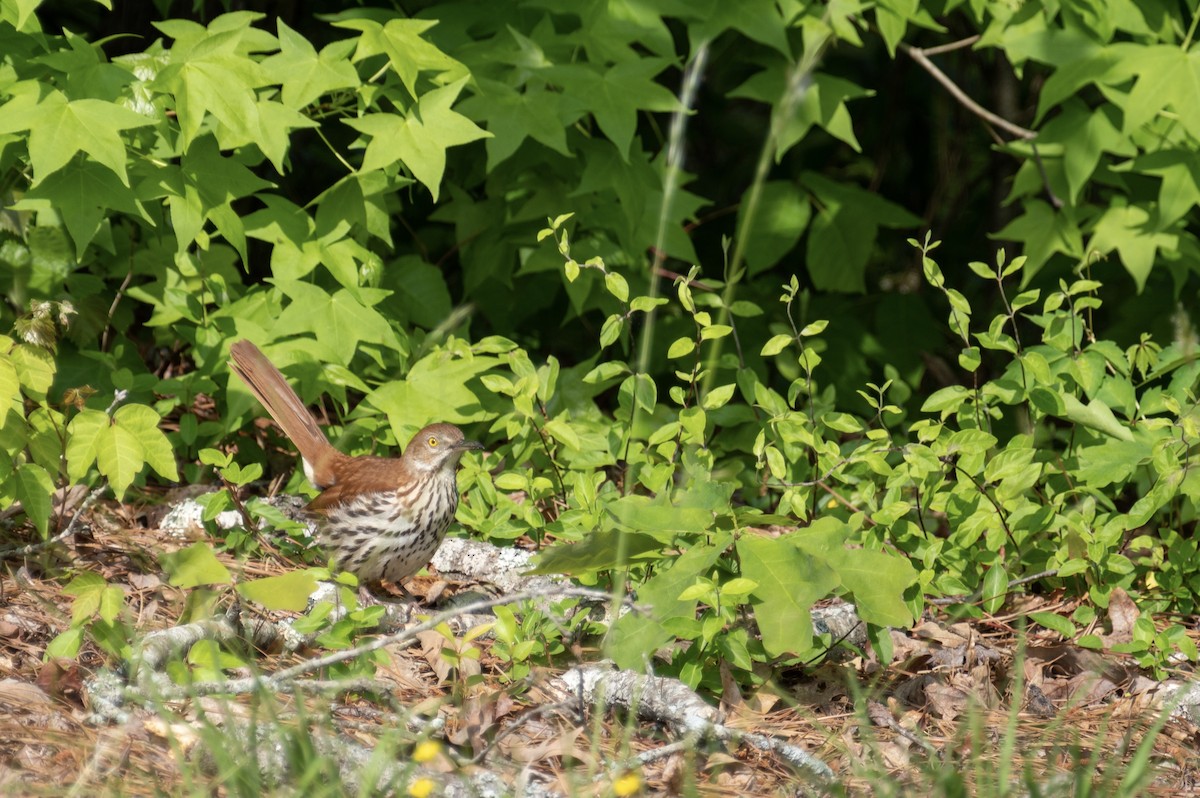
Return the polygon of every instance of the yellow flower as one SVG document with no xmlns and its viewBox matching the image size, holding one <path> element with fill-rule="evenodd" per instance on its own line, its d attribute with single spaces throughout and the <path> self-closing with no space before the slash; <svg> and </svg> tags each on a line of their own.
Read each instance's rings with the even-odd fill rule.
<svg viewBox="0 0 1200 798">
<path fill-rule="evenodd" d="M 408 795 L 414 798 L 428 798 L 433 792 L 436 785 L 432 779 L 428 778 L 420 778 L 409 784 L 407 788 Z"/>
<path fill-rule="evenodd" d="M 413 753 L 412 757 L 415 762 L 423 764 L 431 761 L 437 757 L 441 752 L 441 745 L 436 741 L 426 739 L 417 744 Z"/>
<path fill-rule="evenodd" d="M 615 781 L 613 786 L 615 794 L 623 798 L 637 794 L 640 790 L 641 786 L 641 781 L 640 776 L 636 773 L 631 772 L 625 774 Z"/>
</svg>

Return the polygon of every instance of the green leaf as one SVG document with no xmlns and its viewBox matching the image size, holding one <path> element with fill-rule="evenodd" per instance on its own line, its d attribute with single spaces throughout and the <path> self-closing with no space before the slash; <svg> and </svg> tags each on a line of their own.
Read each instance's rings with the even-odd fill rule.
<svg viewBox="0 0 1200 798">
<path fill-rule="evenodd" d="M 107 415 L 102 411 L 85 408 L 72 419 L 67 428 L 68 435 L 66 449 L 68 476 L 73 482 L 81 481 L 97 458 L 100 447 L 107 434 L 110 421 Z"/>
<path fill-rule="evenodd" d="M 22 508 L 28 518 L 43 537 L 47 536 L 48 524 L 52 509 L 52 496 L 54 492 L 54 485 L 49 473 L 39 464 L 26 462 L 20 465 L 13 476 L 14 495 L 21 503 Z"/>
<path fill-rule="evenodd" d="M 179 479 L 172 445 L 164 432 L 159 427 L 160 417 L 153 409 L 144 405 L 129 404 L 116 409 L 113 418 L 113 423 L 127 430 L 138 440 L 146 463 L 165 479 L 175 481 Z"/>
<path fill-rule="evenodd" d="M 755 604 L 755 617 L 761 633 L 764 648 L 773 656 L 808 651 L 812 645 L 811 606 L 838 585 L 837 575 L 826 563 L 799 549 L 788 540 L 746 535 L 739 539 L 736 546 L 744 577 L 757 582 L 759 586 L 752 594 Z"/>
<path fill-rule="evenodd" d="M 632 495 L 608 503 L 605 509 L 616 521 L 629 530 L 652 535 L 664 542 L 669 542 L 675 535 L 700 533 L 709 529 L 714 521 L 713 512 L 705 508 L 688 508 L 669 503 L 660 498 Z"/>
<path fill-rule="evenodd" d="M 680 109 L 676 95 L 652 79 L 670 66 L 670 62 L 661 58 L 646 57 L 621 61 L 601 71 L 591 64 L 580 63 L 554 65 L 543 70 L 545 77 L 560 84 L 564 94 L 564 111 L 584 111 L 593 115 L 600 129 L 614 145 L 621 159 L 628 162 L 639 111 L 674 112 Z"/>
<path fill-rule="evenodd" d="M 262 61 L 262 69 L 272 81 L 281 84 L 283 103 L 294 109 L 302 109 L 322 96 L 339 89 L 356 88 L 360 83 L 358 74 L 347 58 L 354 46 L 353 40 L 335 42 L 323 48 L 320 55 L 306 39 L 287 25 L 280 17 L 276 21 L 281 52 Z"/>
<path fill-rule="evenodd" d="M 678 597 L 702 575 L 709 571 L 728 545 L 730 534 L 715 535 L 712 545 L 697 545 L 690 548 L 638 588 L 639 600 L 652 609 L 650 617 L 637 613 L 627 613 L 612 624 L 604 643 L 604 653 L 616 662 L 618 667 L 642 669 L 659 648 L 671 641 L 674 636 L 664 628 L 664 623 L 674 618 L 695 617 L 695 600 L 682 601 Z"/>
<path fill-rule="evenodd" d="M 317 579 L 310 569 L 292 571 L 278 576 L 268 577 L 240 583 L 236 586 L 238 593 L 248 600 L 255 602 L 271 610 L 284 610 L 300 612 L 306 609 L 310 597 L 317 587 Z"/>
<path fill-rule="evenodd" d="M 667 357 L 673 359 L 685 356 L 693 352 L 696 347 L 694 339 L 689 337 L 682 337 L 675 340 L 668 349 Z"/>
<path fill-rule="evenodd" d="M 760 353 L 762 357 L 768 357 L 776 355 L 783 351 L 794 340 L 791 335 L 783 334 L 776 334 L 764 344 Z"/>
<path fill-rule="evenodd" d="M 72 625 L 77 626 L 91 619 L 100 609 L 107 583 L 101 575 L 93 572 L 82 572 L 63 587 L 63 592 L 75 598 L 72 607 Z"/>
<path fill-rule="evenodd" d="M 1088 244 L 1088 250 L 1104 255 L 1116 249 L 1123 264 L 1135 283 L 1139 291 L 1143 289 L 1159 250 L 1173 252 L 1178 249 L 1179 239 L 1177 235 L 1153 231 L 1150 211 L 1137 205 L 1124 206 L 1115 203 L 1108 207 L 1094 224 L 1092 236 Z"/>
<path fill-rule="evenodd" d="M 71 101 L 59 91 L 51 89 L 31 107 L 26 95 L 20 94 L 0 108 L 0 135 L 27 130 L 30 161 L 34 170 L 34 184 L 66 165 L 77 153 L 84 152 L 116 174 L 124 186 L 129 187 L 126 165 L 128 155 L 118 131 L 152 124 L 154 120 L 111 102 L 92 98 L 85 98 Z"/>
<path fill-rule="evenodd" d="M 763 184 L 755 217 L 747 228 L 747 205 L 744 201 L 738 208 L 737 235 L 743 242 L 744 254 L 750 275 L 766 270 L 773 266 L 796 245 L 807 226 L 811 215 L 811 208 L 807 198 L 794 183 L 787 181 L 769 181 Z"/>
<path fill-rule="evenodd" d="M 1072 259 L 1081 259 L 1084 253 L 1082 236 L 1068 209 L 1055 210 L 1043 200 L 1026 200 L 1023 205 L 1023 214 L 991 237 L 995 239 L 1016 241 L 1024 243 L 1024 253 L 1028 258 L 1025 273 L 1026 281 L 1038 272 L 1054 253 L 1061 253 Z"/>
<path fill-rule="evenodd" d="M 25 394 L 30 398 L 38 402 L 46 400 L 48 391 L 53 383 L 56 367 L 52 354 L 43 348 L 19 342 L 10 352 L 10 361 L 15 367 Z"/>
<path fill-rule="evenodd" d="M 532 574 L 560 574 L 580 575 L 617 567 L 626 567 L 629 561 L 642 558 L 648 554 L 655 554 L 662 551 L 662 542 L 651 535 L 615 530 L 593 532 L 582 543 L 560 544 L 542 550 L 538 557 L 536 566 L 525 573 Z M 625 559 L 621 559 L 622 552 Z"/>
<path fill-rule="evenodd" d="M 727 385 L 714 387 L 704 396 L 702 404 L 704 409 L 710 411 L 720 408 L 727 404 L 731 398 L 737 386 L 733 382 Z"/>
<path fill-rule="evenodd" d="M 490 136 L 467 118 L 450 108 L 468 80 L 464 78 L 451 84 L 433 90 L 421 96 L 415 109 L 407 115 L 376 113 L 345 121 L 348 125 L 370 137 L 361 169 L 365 171 L 383 169 L 401 160 L 416 179 L 428 188 L 436 202 L 445 167 L 446 149 Z"/>
<path fill-rule="evenodd" d="M 1057 632 L 1065 638 L 1069 639 L 1074 637 L 1077 632 L 1076 628 L 1070 620 L 1060 615 L 1051 612 L 1037 611 L 1029 614 L 1029 619 L 1048 629 Z"/>
<path fill-rule="evenodd" d="M 982 606 L 985 612 L 994 613 L 1002 607 L 1007 594 L 1008 574 L 1002 564 L 998 563 L 990 567 L 984 576 L 982 596 Z"/>
<path fill-rule="evenodd" d="M 609 293 L 623 303 L 628 301 L 629 290 L 628 285 L 624 277 L 616 272 L 607 272 L 604 278 L 606 287 Z"/>
<path fill-rule="evenodd" d="M 97 463 L 100 473 L 107 478 L 118 499 L 122 498 L 128 488 L 145 464 L 144 453 L 139 438 L 127 429 L 111 424 L 102 430 L 97 441 Z"/>
<path fill-rule="evenodd" d="M 1133 441 L 1133 435 L 1129 428 L 1118 421 L 1108 406 L 1098 400 L 1093 400 L 1085 406 L 1070 393 L 1062 393 L 1061 398 L 1065 411 L 1065 418 L 1123 441 Z"/>
<path fill-rule="evenodd" d="M 210 545 L 203 542 L 198 542 L 186 548 L 175 552 L 164 552 L 160 557 L 160 564 L 169 576 L 169 583 L 174 586 L 186 589 L 203 585 L 225 585 L 231 583 L 231 576 L 227 568 L 217 560 Z"/>
</svg>

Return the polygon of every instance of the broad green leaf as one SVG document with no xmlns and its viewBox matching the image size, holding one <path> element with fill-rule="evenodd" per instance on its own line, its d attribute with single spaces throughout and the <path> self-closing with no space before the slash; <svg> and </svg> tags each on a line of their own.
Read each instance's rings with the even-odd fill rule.
<svg viewBox="0 0 1200 798">
<path fill-rule="evenodd" d="M 92 618 L 100 610 L 103 594 L 108 585 L 104 578 L 100 574 L 86 571 L 80 573 L 62 588 L 64 593 L 74 597 L 72 608 L 72 624 L 77 625 Z"/>
<path fill-rule="evenodd" d="M 309 569 L 292 571 L 279 576 L 269 577 L 238 583 L 237 588 L 238 593 L 248 600 L 253 601 L 271 610 L 303 611 L 307 607 L 309 598 L 317 587 L 317 579 Z"/>
<path fill-rule="evenodd" d="M 421 72 L 434 72 L 440 85 L 466 79 L 467 69 L 421 36 L 438 23 L 434 20 L 403 18 L 392 18 L 382 25 L 372 19 L 351 17 L 334 21 L 335 26 L 362 31 L 353 59 L 356 63 L 379 54 L 386 54 L 391 68 L 397 73 L 411 97 L 417 98 L 416 82 Z"/>
<path fill-rule="evenodd" d="M 217 560 L 210 545 L 203 542 L 198 542 L 186 548 L 175 552 L 164 552 L 160 557 L 160 564 L 169 576 L 169 583 L 174 586 L 186 589 L 203 585 L 225 585 L 231 583 L 231 576 L 227 568 Z"/>
<path fill-rule="evenodd" d="M 346 124 L 370 137 L 361 167 L 363 171 L 383 169 L 401 160 L 418 181 L 425 185 L 436 202 L 445 167 L 446 149 L 490 136 L 462 114 L 450 109 L 468 79 L 463 79 L 421 95 L 416 108 L 407 115 L 377 113 L 346 120 Z"/>
<path fill-rule="evenodd" d="M 783 351 L 794 340 L 792 336 L 787 334 L 776 334 L 765 343 L 759 354 L 764 357 L 768 357 L 776 355 Z"/>
<path fill-rule="evenodd" d="M 664 543 L 669 542 L 676 534 L 696 534 L 708 530 L 714 522 L 713 511 L 702 508 L 687 508 L 668 503 L 660 499 L 652 499 L 646 496 L 630 495 L 608 503 L 605 509 L 620 524 L 630 530 L 655 536 Z"/>
<path fill-rule="evenodd" d="M 325 95 L 339 89 L 354 88 L 360 84 L 358 74 L 347 58 L 355 45 L 352 39 L 334 42 L 323 48 L 319 55 L 310 42 L 286 24 L 280 17 L 276 21 L 281 52 L 262 61 L 262 69 L 272 81 L 282 84 L 282 98 L 284 103 L 293 109 L 300 110 Z"/>
<path fill-rule="evenodd" d="M 54 379 L 56 367 L 52 354 L 44 348 L 19 342 L 10 352 L 10 361 L 16 369 L 25 394 L 36 402 L 45 400 Z"/>
<path fill-rule="evenodd" d="M 399 440 L 406 442 L 410 436 L 423 426 L 436 421 L 463 424 L 489 417 L 489 413 L 481 407 L 478 399 L 469 386 L 471 380 L 502 363 L 499 358 L 488 356 L 477 356 L 469 358 L 454 358 L 450 353 L 440 351 L 429 354 L 415 363 L 403 380 L 389 382 L 369 394 L 364 401 L 385 413 Z"/>
<path fill-rule="evenodd" d="M 1133 435 L 1129 428 L 1122 424 L 1117 420 L 1108 406 L 1098 400 L 1094 400 L 1085 405 L 1072 395 L 1064 393 L 1061 397 L 1067 419 L 1124 441 L 1133 441 Z"/>
<path fill-rule="evenodd" d="M 743 241 L 744 255 L 750 275 L 771 268 L 789 251 L 796 245 L 807 226 L 812 212 L 807 198 L 794 183 L 787 181 L 769 181 L 763 184 L 754 219 L 748 228 L 746 218 L 747 206 L 744 201 L 738 208 L 737 234 Z"/>
<path fill-rule="evenodd" d="M 98 457 L 99 448 L 107 433 L 111 421 L 103 411 L 85 408 L 72 419 L 67 428 L 68 435 L 66 449 L 68 476 L 74 483 L 81 480 Z"/>
<path fill-rule="evenodd" d="M 1070 639 L 1074 637 L 1077 632 L 1076 627 L 1069 619 L 1055 613 L 1049 612 L 1037 611 L 1029 614 L 1029 619 L 1048 629 L 1057 632 L 1065 638 Z"/>
<path fill-rule="evenodd" d="M 837 575 L 825 562 L 802 551 L 786 539 L 745 535 L 737 541 L 737 552 L 742 565 L 742 576 L 758 583 L 759 587 L 752 594 L 755 604 L 755 617 L 761 633 L 764 647 L 772 656 L 808 651 L 812 645 L 811 606 L 838 585 Z"/>
<path fill-rule="evenodd" d="M 543 74 L 563 86 L 564 110 L 579 110 L 593 115 L 599 128 L 614 146 L 621 159 L 628 163 L 639 111 L 672 112 L 679 110 L 679 101 L 673 93 L 655 81 L 654 77 L 670 66 L 670 62 L 661 58 L 646 57 L 624 60 L 602 70 L 593 65 L 585 63 L 562 64 L 546 68 Z"/>
<path fill-rule="evenodd" d="M 641 559 L 648 554 L 662 552 L 662 543 L 651 535 L 615 530 L 593 532 L 583 542 L 570 544 L 559 544 L 542 550 L 537 559 L 537 565 L 525 573 L 534 574 L 565 574 L 578 575 L 626 565 L 629 560 Z M 627 562 L 620 562 L 621 546 Z"/>
<path fill-rule="evenodd" d="M 859 616 L 865 622 L 879 626 L 908 627 L 913 624 L 913 617 L 903 597 L 906 590 L 916 583 L 918 574 L 906 558 L 879 551 L 860 549 L 840 549 L 830 559 L 830 563 L 846 588 L 852 594 Z"/>
<path fill-rule="evenodd" d="M 128 430 L 138 441 L 142 449 L 145 462 L 161 476 L 172 481 L 178 481 L 178 475 L 174 451 L 166 435 L 159 427 L 160 417 L 153 409 L 144 405 L 132 404 L 122 406 L 115 411 L 113 418 L 114 423 Z"/>
<path fill-rule="evenodd" d="M 986 613 L 995 613 L 1003 606 L 1007 593 L 1008 575 L 1003 565 L 998 563 L 990 567 L 984 576 L 982 596 L 982 607 Z"/>
<path fill-rule="evenodd" d="M 1153 231 L 1151 224 L 1151 210 L 1137 205 L 1123 205 L 1116 203 L 1108 207 L 1094 224 L 1092 236 L 1088 244 L 1088 250 L 1104 255 L 1116 249 L 1124 266 L 1134 280 L 1139 291 L 1144 287 L 1159 250 L 1173 252 L 1178 249 L 1179 240 L 1176 234 Z"/>
<path fill-rule="evenodd" d="M 33 167 L 35 184 L 67 164 L 77 153 L 84 152 L 116 174 L 123 185 L 129 186 L 126 164 L 128 155 L 118 131 L 153 124 L 154 120 L 115 103 L 93 98 L 70 100 L 59 91 L 52 89 L 31 108 L 22 108 L 20 113 L 16 106 L 25 104 L 19 97 L 0 107 L 0 134 L 29 130 L 28 144 L 30 161 Z"/>
<path fill-rule="evenodd" d="M 619 667 L 644 670 L 657 650 L 672 640 L 674 636 L 664 628 L 664 622 L 674 618 L 694 617 L 696 600 L 682 601 L 678 597 L 702 575 L 709 571 L 728 545 L 730 534 L 723 533 L 715 536 L 712 545 L 698 545 L 691 547 L 638 588 L 638 601 L 652 610 L 649 617 L 640 613 L 627 613 L 612 624 L 604 643 L 605 655 L 611 657 Z"/>
<path fill-rule="evenodd" d="M 128 488 L 145 464 L 144 454 L 140 441 L 133 433 L 119 426 L 111 425 L 106 427 L 101 431 L 97 444 L 97 463 L 100 473 L 107 478 L 118 499 L 122 498 Z"/>
<path fill-rule="evenodd" d="M 26 462 L 20 465 L 13 476 L 14 495 L 21 503 L 22 508 L 28 518 L 43 537 L 47 534 L 48 524 L 52 509 L 51 498 L 54 492 L 54 485 L 49 473 L 39 464 Z"/>
<path fill-rule="evenodd" d="M 993 235 L 994 239 L 1017 241 L 1024 245 L 1023 253 L 1028 257 L 1025 273 L 1026 281 L 1035 275 L 1054 253 L 1061 253 L 1072 259 L 1081 259 L 1084 253 L 1082 235 L 1069 209 L 1056 210 L 1043 200 L 1028 200 L 1023 203 L 1023 214 Z"/>
</svg>

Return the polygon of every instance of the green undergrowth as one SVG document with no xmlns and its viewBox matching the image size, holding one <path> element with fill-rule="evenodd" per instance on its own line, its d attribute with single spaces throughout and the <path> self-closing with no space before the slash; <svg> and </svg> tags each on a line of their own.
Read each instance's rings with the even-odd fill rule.
<svg viewBox="0 0 1200 798">
<path fill-rule="evenodd" d="M 559 12 L 533 4 L 421 6 L 422 17 L 353 8 L 294 27 L 251 11 L 155 22 L 151 36 L 116 56 L 71 30 L 43 31 L 37 2 L 0 3 L 0 280 L 12 333 L 0 339 L 0 509 L 19 507 L 34 540 L 54 536 L 70 519 L 53 510 L 52 493 L 78 484 L 124 497 L 177 481 L 221 487 L 205 504 L 205 520 L 235 509 L 243 525 L 158 563 L 189 596 L 186 619 L 218 611 L 238 594 L 274 609 L 298 609 L 324 565 L 293 539 L 280 545 L 295 571 L 262 585 L 221 564 L 212 549 L 257 558 L 267 529 L 296 530 L 277 509 L 244 496 L 259 476 L 285 467 L 249 422 L 261 410 L 225 366 L 230 341 L 255 340 L 322 416 L 336 445 L 350 454 L 393 452 L 426 422 L 451 421 L 487 443 L 489 456 L 464 458 L 460 526 L 483 540 L 538 548 L 538 569 L 634 596 L 650 613 L 625 615 L 608 628 L 580 613 L 570 629 L 537 610 L 500 615 L 495 631 L 512 679 L 566 656 L 577 637 L 602 640 L 603 653 L 625 667 L 653 667 L 716 696 L 725 670 L 744 688 L 820 659 L 836 642 L 814 632 L 808 610 L 827 596 L 853 600 L 881 661 L 891 660 L 889 628 L 909 626 L 934 598 L 967 618 L 1000 611 L 1017 591 L 1059 591 L 1082 600 L 1072 614 L 1035 613 L 1030 620 L 1088 648 L 1103 645 L 1091 629 L 1118 587 L 1134 596 L 1144 613 L 1120 651 L 1161 674 L 1173 652 L 1197 656 L 1181 625 L 1155 624 L 1153 614 L 1196 612 L 1197 365 L 1184 292 L 1191 275 L 1195 99 L 1173 71 L 1154 92 L 1146 64 L 1183 69 L 1196 19 L 991 2 L 936 10 L 884 2 L 860 14 L 841 5 L 764 4 L 761 28 L 684 7 L 611 15 L 603 4 Z M 1010 188 L 1022 214 L 997 235 L 1022 244 L 1024 255 L 937 264 L 933 237 L 891 250 L 882 230 L 913 234 L 920 220 L 855 177 L 874 173 L 848 113 L 876 93 L 837 74 L 869 40 L 894 60 L 908 37 L 962 25 L 1019 71 L 1051 73 L 1037 105 L 1043 148 L 1022 139 L 1001 149 L 1020 162 Z M 732 238 L 699 250 L 691 235 L 708 200 L 692 193 L 680 144 L 697 92 L 691 71 L 708 65 L 708 78 L 758 114 L 731 148 L 750 153 L 725 204 Z M 136 636 L 122 586 L 66 566 L 56 571 L 75 598 L 74 616 L 49 653 L 71 658 L 88 637 L 119 659 Z M 914 263 L 925 283 L 860 305 L 838 298 L 879 278 L 887 263 Z M 350 645 L 375 620 L 367 612 L 323 626 L 325 607 L 311 622 L 329 647 Z M 243 662 L 235 652 L 200 652 L 174 676 L 217 675 Z M 1177 312 L 1140 316 L 1128 282 Z M 306 490 L 298 470 L 285 488 Z M 872 313 L 871 335 L 855 308 Z"/>
</svg>

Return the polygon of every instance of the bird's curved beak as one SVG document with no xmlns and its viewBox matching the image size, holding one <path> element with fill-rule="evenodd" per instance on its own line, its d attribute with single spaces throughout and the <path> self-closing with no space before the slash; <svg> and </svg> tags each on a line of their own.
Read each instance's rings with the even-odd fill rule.
<svg viewBox="0 0 1200 798">
<path fill-rule="evenodd" d="M 485 448 L 482 443 L 472 440 L 464 440 L 455 444 L 454 448 L 465 450 L 477 450 L 481 451 Z"/>
</svg>

